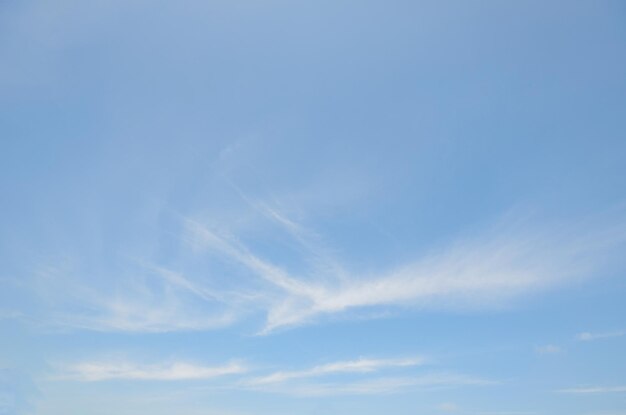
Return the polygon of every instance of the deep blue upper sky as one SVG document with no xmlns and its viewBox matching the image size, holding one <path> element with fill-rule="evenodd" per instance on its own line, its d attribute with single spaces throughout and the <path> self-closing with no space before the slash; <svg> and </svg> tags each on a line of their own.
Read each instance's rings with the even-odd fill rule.
<svg viewBox="0 0 626 415">
<path fill-rule="evenodd" d="M 392 413 L 400 415 L 626 415 L 626 261 L 626 5 L 621 1 L 178 1 L 7 1 L 0 9 L 0 415 L 166 415 L 327 415 Z"/>
</svg>

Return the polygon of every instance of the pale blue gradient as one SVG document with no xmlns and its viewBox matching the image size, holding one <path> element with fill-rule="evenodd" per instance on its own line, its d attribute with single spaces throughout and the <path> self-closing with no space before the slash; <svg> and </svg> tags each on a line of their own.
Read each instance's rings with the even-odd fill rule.
<svg viewBox="0 0 626 415">
<path fill-rule="evenodd" d="M 131 415 L 373 414 L 626 415 L 626 261 L 626 7 L 622 1 L 310 1 L 7 1 L 0 8 L 0 415 Z"/>
</svg>

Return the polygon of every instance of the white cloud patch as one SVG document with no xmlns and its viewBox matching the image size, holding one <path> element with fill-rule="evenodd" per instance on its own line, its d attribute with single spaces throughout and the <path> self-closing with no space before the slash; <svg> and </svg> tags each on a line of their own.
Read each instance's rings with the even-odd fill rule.
<svg viewBox="0 0 626 415">
<path fill-rule="evenodd" d="M 626 331 L 621 330 L 617 331 L 605 332 L 597 333 L 583 332 L 578 334 L 576 337 L 578 341 L 591 341 L 610 338 L 620 337 L 625 335 Z"/>
<path fill-rule="evenodd" d="M 176 362 L 158 365 L 143 365 L 127 362 L 82 362 L 62 367 L 59 375 L 54 379 L 90 382 L 113 380 L 171 381 L 208 379 L 228 375 L 245 373 L 248 369 L 241 363 L 233 362 L 220 366 L 206 366 L 185 362 Z"/>
<path fill-rule="evenodd" d="M 601 386 L 596 386 L 592 387 L 585 387 L 562 389 L 557 392 L 572 394 L 594 394 L 617 393 L 626 393 L 626 386 L 613 386 L 609 387 Z"/>
</svg>

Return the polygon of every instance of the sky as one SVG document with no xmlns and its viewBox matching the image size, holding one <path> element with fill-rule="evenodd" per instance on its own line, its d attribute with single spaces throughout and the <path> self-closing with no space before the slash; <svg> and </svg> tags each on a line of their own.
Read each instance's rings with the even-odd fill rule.
<svg viewBox="0 0 626 415">
<path fill-rule="evenodd" d="M 626 3 L 618 0 L 574 1 L 287 1 L 5 0 L 0 3 L 0 415 L 347 415 L 626 415 Z"/>
</svg>

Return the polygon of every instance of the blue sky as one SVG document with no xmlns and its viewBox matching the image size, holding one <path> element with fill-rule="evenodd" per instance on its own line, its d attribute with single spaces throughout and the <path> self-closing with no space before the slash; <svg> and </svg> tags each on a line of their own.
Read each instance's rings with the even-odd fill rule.
<svg viewBox="0 0 626 415">
<path fill-rule="evenodd" d="M 7 1 L 0 5 L 0 415 L 80 415 L 266 415 L 296 414 L 626 415 L 626 261 L 626 7 L 622 1 L 314 1 Z"/>
</svg>

